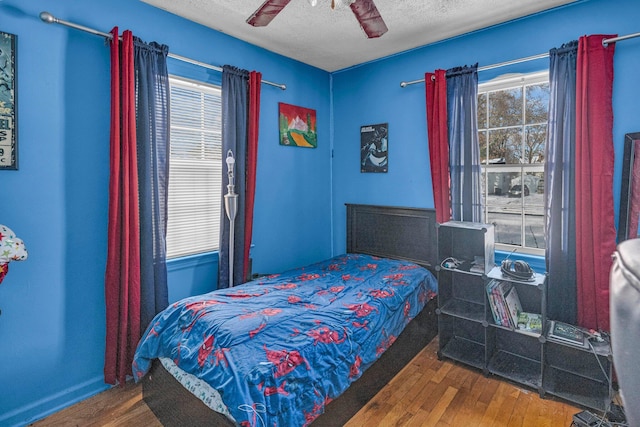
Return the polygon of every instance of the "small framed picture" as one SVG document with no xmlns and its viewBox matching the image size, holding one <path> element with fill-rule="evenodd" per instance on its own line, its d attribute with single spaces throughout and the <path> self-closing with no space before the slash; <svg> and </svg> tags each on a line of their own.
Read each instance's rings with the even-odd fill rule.
<svg viewBox="0 0 640 427">
<path fill-rule="evenodd" d="M 17 109 L 16 102 L 16 35 L 5 33 L 0 31 L 0 169 L 18 170 L 18 164 L 17 131 L 16 120 Z"/>
<path fill-rule="evenodd" d="M 283 103 L 279 103 L 279 123 L 280 145 L 300 147 L 313 148 L 317 147 L 316 111 L 312 109 L 301 107 Z"/>
<path fill-rule="evenodd" d="M 361 172 L 373 172 L 384 173 L 388 172 L 388 123 L 361 126 L 360 132 L 361 138 Z"/>
</svg>

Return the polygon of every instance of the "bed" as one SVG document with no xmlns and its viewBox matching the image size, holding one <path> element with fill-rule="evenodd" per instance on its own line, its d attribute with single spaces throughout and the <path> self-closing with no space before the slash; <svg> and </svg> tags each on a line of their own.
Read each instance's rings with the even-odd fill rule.
<svg viewBox="0 0 640 427">
<path fill-rule="evenodd" d="M 134 363 L 134 375 L 143 382 L 143 399 L 164 425 L 244 425 L 342 425 L 424 347 L 436 335 L 435 305 L 436 279 L 429 271 L 436 263 L 435 215 L 433 210 L 348 204 L 347 209 L 347 253 L 312 265 L 280 274 L 262 277 L 243 285 L 189 298 L 173 304 L 155 318 L 139 344 Z"/>
</svg>

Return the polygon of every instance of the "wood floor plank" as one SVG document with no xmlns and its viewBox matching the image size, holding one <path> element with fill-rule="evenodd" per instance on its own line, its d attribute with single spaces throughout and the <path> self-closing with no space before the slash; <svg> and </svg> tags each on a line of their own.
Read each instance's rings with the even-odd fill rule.
<svg viewBox="0 0 640 427">
<path fill-rule="evenodd" d="M 440 418 L 437 424 L 450 425 L 455 425 L 454 421 L 459 412 L 462 411 L 464 403 L 469 393 L 469 389 L 458 388 L 456 394 Z"/>
<path fill-rule="evenodd" d="M 460 411 L 458 412 L 453 420 L 452 425 L 456 426 L 459 425 L 475 425 L 480 421 L 484 413 L 485 412 L 481 410 L 475 405 L 479 397 L 483 392 L 488 379 L 482 376 L 480 372 L 476 371 L 474 376 L 477 376 L 474 387 L 470 389 L 461 389 L 466 393 L 466 398 L 463 403 Z"/>
<path fill-rule="evenodd" d="M 495 394 L 497 390 L 499 385 L 501 384 L 500 380 L 496 377 L 488 377 L 489 381 L 485 384 L 484 391 L 479 397 L 478 401 L 484 404 L 488 407 Z"/>
<path fill-rule="evenodd" d="M 406 409 L 410 401 L 409 393 L 412 386 L 419 382 L 422 377 L 420 376 L 415 376 L 410 378 L 407 378 L 405 383 L 406 387 L 398 387 L 397 391 L 386 401 L 391 405 L 391 409 L 386 414 L 382 414 L 382 418 L 379 420 L 380 425 L 396 425 L 399 419 L 402 419 L 404 415 L 408 414 L 413 415 Z"/>
<path fill-rule="evenodd" d="M 436 373 L 431 380 L 432 382 L 439 383 L 445 378 L 454 365 L 450 364 L 444 364 L 440 366 L 440 367 L 436 372 Z"/>
<path fill-rule="evenodd" d="M 405 367 L 347 423 L 346 427 L 376 426 L 393 427 L 417 426 L 424 427 L 466 427 L 470 426 L 511 427 L 570 426 L 573 415 L 582 409 L 554 398 L 540 398 L 535 390 L 521 387 L 493 376 L 484 376 L 481 371 L 449 360 L 439 360 L 437 356 L 438 342 L 437 337 Z M 122 388 L 113 388 L 32 424 L 36 427 L 104 427 L 161 427 L 160 423 L 143 401 L 140 385 L 128 384 Z"/>
<path fill-rule="evenodd" d="M 448 386 L 446 390 L 435 406 L 431 410 L 425 424 L 422 425 L 435 425 L 442 417 L 447 408 L 451 403 L 455 397 L 458 392 L 458 389 L 450 386 Z"/>
<path fill-rule="evenodd" d="M 407 427 L 421 427 L 429 425 L 427 421 L 429 413 L 419 408 L 413 416 L 409 420 L 405 425 Z"/>
<path fill-rule="evenodd" d="M 495 391 L 488 403 L 487 409 L 484 414 L 479 424 L 479 427 L 490 427 L 496 425 L 495 421 L 500 412 L 502 406 L 505 400 L 506 391 L 509 387 L 509 385 L 505 383 L 499 383 L 497 388 L 495 388 Z"/>
<path fill-rule="evenodd" d="M 504 397 L 494 421 L 495 421 L 496 425 L 501 425 L 503 426 L 508 425 L 510 419 L 513 412 L 520 393 L 519 389 L 516 387 L 511 385 L 507 385 L 505 392 Z"/>
</svg>

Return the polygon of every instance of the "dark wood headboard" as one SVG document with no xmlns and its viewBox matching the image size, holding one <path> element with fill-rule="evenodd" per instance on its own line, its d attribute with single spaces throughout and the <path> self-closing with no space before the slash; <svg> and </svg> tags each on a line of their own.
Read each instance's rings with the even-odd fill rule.
<svg viewBox="0 0 640 427">
<path fill-rule="evenodd" d="M 352 204 L 346 204 L 347 210 L 347 253 L 361 253 L 383 257 L 407 260 L 434 270 L 437 263 L 437 241 L 435 213 L 435 209 L 380 206 Z"/>
</svg>

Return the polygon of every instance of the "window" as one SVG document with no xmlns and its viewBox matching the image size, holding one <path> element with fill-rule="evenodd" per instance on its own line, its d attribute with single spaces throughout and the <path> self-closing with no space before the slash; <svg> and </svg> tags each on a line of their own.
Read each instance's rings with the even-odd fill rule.
<svg viewBox="0 0 640 427">
<path fill-rule="evenodd" d="M 221 96 L 219 87 L 191 81 L 170 75 L 170 134 L 171 142 L 168 199 L 167 258 L 174 258 L 217 250 L 219 237 L 221 202 L 222 161 L 221 156 Z"/>
<path fill-rule="evenodd" d="M 484 211 L 484 221 L 495 225 L 496 247 L 507 250 L 522 248 L 524 253 L 543 254 L 546 246 L 544 231 L 544 180 L 545 150 L 549 96 L 548 71 L 516 77 L 501 78 L 479 85 L 478 96 L 478 120 Z"/>
</svg>

